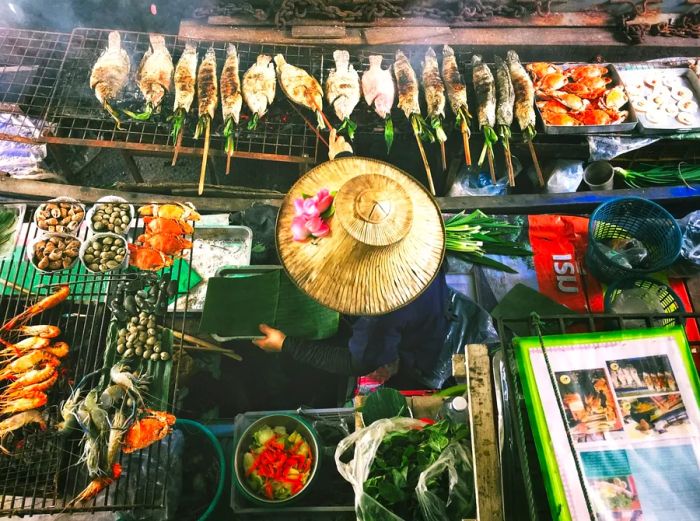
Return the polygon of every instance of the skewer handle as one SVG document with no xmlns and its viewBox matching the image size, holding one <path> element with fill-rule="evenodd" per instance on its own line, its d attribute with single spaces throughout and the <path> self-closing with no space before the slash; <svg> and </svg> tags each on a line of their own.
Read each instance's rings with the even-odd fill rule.
<svg viewBox="0 0 700 521">
<path fill-rule="evenodd" d="M 202 195 L 203 193 L 206 174 L 207 162 L 208 154 L 209 152 L 210 136 L 211 120 L 207 117 L 205 125 L 205 139 L 200 176 L 198 190 L 198 195 Z"/>
<path fill-rule="evenodd" d="M 514 171 L 512 163 L 512 159 L 509 142 L 504 140 L 503 142 L 504 148 L 504 154 L 508 175 L 508 183 L 510 187 L 515 187 L 515 178 Z"/>
<path fill-rule="evenodd" d="M 490 173 L 492 179 L 492 183 L 495 184 L 497 183 L 494 164 L 492 149 L 487 149 L 486 153 L 488 160 L 489 167 Z"/>
<path fill-rule="evenodd" d="M 231 159 L 233 154 L 232 152 L 228 152 L 227 154 L 226 165 L 226 169 L 225 174 L 228 175 L 229 175 L 230 171 L 230 167 Z"/>
<path fill-rule="evenodd" d="M 183 137 L 184 131 L 184 129 L 181 129 L 179 133 L 175 144 L 173 157 L 172 161 L 171 166 L 175 166 L 178 158 L 179 152 Z"/>
<path fill-rule="evenodd" d="M 435 197 L 436 193 L 433 181 L 432 175 L 428 161 L 423 145 L 417 132 L 414 129 L 414 136 L 416 140 L 421 156 L 423 162 L 427 177 L 431 194 Z"/>
<path fill-rule="evenodd" d="M 445 148 L 445 144 L 444 142 L 440 142 L 440 146 L 441 158 L 443 172 L 447 169 L 446 154 Z"/>
<path fill-rule="evenodd" d="M 544 187 L 544 180 L 542 171 L 539 162 L 534 146 L 532 141 L 528 141 L 528 145 L 533 162 L 537 175 L 540 187 Z"/>
<path fill-rule="evenodd" d="M 465 159 L 466 166 L 471 166 L 472 162 L 470 149 L 469 144 L 469 135 L 466 124 L 463 120 L 461 126 L 461 131 L 464 149 Z"/>
<path fill-rule="evenodd" d="M 323 120 L 328 129 L 332 129 L 333 127 L 328 119 L 323 112 L 319 108 L 318 112 Z"/>
</svg>

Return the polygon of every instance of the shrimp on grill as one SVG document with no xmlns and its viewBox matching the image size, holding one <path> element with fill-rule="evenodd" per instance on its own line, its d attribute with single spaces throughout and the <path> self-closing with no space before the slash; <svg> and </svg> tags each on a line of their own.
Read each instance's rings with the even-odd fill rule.
<svg viewBox="0 0 700 521">
<path fill-rule="evenodd" d="M 22 393 L 32 393 L 40 391 L 45 391 L 49 389 L 54 385 L 58 378 L 58 373 L 52 366 L 45 366 L 54 370 L 47 378 L 41 380 L 37 380 L 36 383 L 26 385 L 23 387 L 13 389 L 13 386 L 17 384 L 17 381 L 13 382 L 6 390 L 4 394 L 8 397 L 13 398 L 17 398 L 22 396 Z M 43 370 L 35 370 L 28 372 L 29 373 L 35 372 L 34 379 L 38 378 L 38 373 L 41 371 L 45 373 L 49 371 Z M 24 377 L 28 377 L 28 373 L 22 376 Z"/>
<path fill-rule="evenodd" d="M 68 285 L 62 285 L 56 292 L 49 296 L 45 297 L 35 304 L 26 309 L 26 310 L 8 321 L 0 327 L 0 331 L 9 331 L 14 329 L 25 323 L 33 317 L 43 312 L 56 306 L 67 299 L 70 293 L 70 289 Z"/>
<path fill-rule="evenodd" d="M 46 394 L 41 391 L 32 391 L 34 392 L 29 392 L 18 398 L 6 398 L 0 399 L 0 415 L 7 415 L 39 408 L 46 404 L 48 399 Z"/>
<path fill-rule="evenodd" d="M 7 455 L 11 454 L 4 446 L 6 437 L 13 432 L 33 423 L 37 423 L 42 430 L 46 428 L 46 422 L 42 413 L 35 409 L 17 413 L 10 417 L 0 421 L 0 451 Z"/>
<path fill-rule="evenodd" d="M 73 506 L 79 503 L 82 503 L 94 498 L 100 492 L 108 486 L 116 481 L 120 477 L 122 472 L 121 465 L 117 463 L 113 463 L 110 476 L 102 476 L 94 478 L 78 496 L 68 503 L 68 506 Z"/>
<path fill-rule="evenodd" d="M 35 336 L 44 339 L 51 339 L 57 337 L 61 334 L 61 330 L 57 326 L 49 325 L 23 325 L 13 331 L 22 336 Z"/>
<path fill-rule="evenodd" d="M 43 349 L 49 346 L 52 341 L 49 339 L 32 336 L 13 344 L 6 341 L 0 337 L 0 342 L 5 348 L 0 351 L 0 358 L 16 358 L 30 351 Z"/>
<path fill-rule="evenodd" d="M 21 388 L 23 393 L 40 390 L 45 390 L 43 389 L 27 389 L 34 384 L 41 383 L 52 378 L 56 373 L 56 366 L 49 362 L 45 362 L 36 368 L 19 374 L 17 378 L 9 385 L 7 387 L 1 396 L 7 396 L 16 394 Z"/>
<path fill-rule="evenodd" d="M 56 366 L 60 365 L 60 361 L 53 355 L 42 350 L 35 350 L 18 358 L 5 366 L 0 372 L 0 380 L 12 379 L 19 373 L 31 370 L 36 366 L 44 363 L 53 364 Z"/>
</svg>

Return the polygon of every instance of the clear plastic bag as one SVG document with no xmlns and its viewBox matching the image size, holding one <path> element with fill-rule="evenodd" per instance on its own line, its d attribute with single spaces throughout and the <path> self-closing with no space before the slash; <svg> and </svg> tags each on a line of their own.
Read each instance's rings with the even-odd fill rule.
<svg viewBox="0 0 700 521">
<path fill-rule="evenodd" d="M 335 454 L 336 466 L 342 477 L 352 485 L 355 495 L 355 510 L 358 521 L 408 521 L 396 515 L 364 492 L 364 485 L 368 478 L 376 454 L 384 438 L 392 432 L 423 428 L 426 424 L 420 420 L 404 417 L 377 420 L 368 427 L 355 431 L 338 444 Z M 424 521 L 443 521 L 454 518 L 448 516 L 452 504 L 473 505 L 474 498 L 471 465 L 471 459 L 462 446 L 453 442 L 446 447 L 438 459 L 421 473 L 415 491 Z M 448 473 L 449 489 L 448 498 L 442 498 L 432 491 L 430 484 L 444 472 Z M 343 462 L 343 455 L 354 447 L 353 458 L 347 462 Z M 466 466 L 469 472 L 457 472 L 458 465 Z"/>
<path fill-rule="evenodd" d="M 566 193 L 575 192 L 583 179 L 584 170 L 582 161 L 570 160 L 556 160 L 550 164 L 548 170 L 551 172 L 547 179 L 546 188 L 548 193 Z"/>
</svg>

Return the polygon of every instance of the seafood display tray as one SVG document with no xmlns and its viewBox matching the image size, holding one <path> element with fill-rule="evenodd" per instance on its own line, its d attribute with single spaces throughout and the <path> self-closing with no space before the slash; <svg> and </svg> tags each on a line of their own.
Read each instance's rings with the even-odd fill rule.
<svg viewBox="0 0 700 521">
<path fill-rule="evenodd" d="M 649 74 L 656 74 L 660 80 L 670 77 L 677 77 L 679 84 L 691 90 L 693 94 L 693 100 L 698 107 L 693 115 L 693 123 L 689 125 L 683 125 L 673 116 L 668 116 L 663 122 L 653 123 L 647 118 L 645 113 L 637 112 L 630 102 L 630 111 L 638 119 L 641 132 L 648 133 L 694 132 L 700 130 L 700 80 L 689 68 L 663 68 L 650 63 L 641 63 L 639 64 L 616 64 L 614 68 L 621 78 L 626 90 L 631 86 L 639 83 L 643 84 Z"/>
<path fill-rule="evenodd" d="M 584 135 L 614 133 L 631 133 L 636 127 L 638 122 L 634 113 L 629 109 L 630 104 L 629 102 L 620 110 L 628 110 L 629 114 L 625 122 L 616 124 L 606 125 L 555 126 L 549 125 L 545 123 L 539 108 L 534 106 L 544 133 L 551 135 Z M 612 81 L 611 88 L 622 84 L 622 80 L 616 69 L 609 64 L 600 64 L 608 67 L 608 73 Z M 579 64 L 563 64 L 564 69 Z"/>
<path fill-rule="evenodd" d="M 89 85 L 91 70 L 95 62 L 106 47 L 110 30 L 79 28 L 72 32 L 61 70 L 48 111 L 48 118 L 56 126 L 55 137 L 76 144 L 132 149 L 137 151 L 171 153 L 174 149 L 169 118 L 173 113 L 174 89 L 165 96 L 160 112 L 145 123 L 122 117 L 122 130 L 117 129 L 111 119 L 101 107 Z M 256 130 L 250 131 L 246 128 L 248 112 L 245 108 L 238 128 L 235 157 L 304 163 L 316 161 L 317 137 L 298 112 L 290 105 L 278 87 L 275 100 L 265 117 L 261 119 Z M 244 73 L 261 53 L 272 55 L 282 53 L 290 63 L 303 67 L 318 76 L 321 62 L 318 48 L 271 44 L 237 43 L 240 73 Z M 130 77 L 120 99 L 114 103 L 115 108 L 141 111 L 146 103 L 135 82 L 136 70 L 143 55 L 149 47 L 149 33 L 119 31 L 123 47 L 129 55 L 131 63 Z M 181 149 L 182 154 L 201 154 L 203 139 L 193 139 L 197 116 L 197 103 L 195 99 L 185 125 Z M 211 154 L 223 155 L 225 139 L 222 134 L 223 124 L 219 103 L 212 126 Z M 202 40 L 196 42 L 200 60 L 209 47 L 216 49 L 218 69 L 222 67 L 225 59 L 227 42 Z M 175 62 L 179 59 L 187 40 L 174 35 L 164 35 L 166 44 Z M 313 114 L 309 113 L 304 116 L 315 122 Z"/>
<path fill-rule="evenodd" d="M 71 388 L 85 378 L 88 386 L 96 385 L 104 374 L 109 330 L 112 316 L 107 303 L 113 298 L 118 282 L 132 276 L 124 271 L 96 274 L 88 273 L 79 261 L 67 271 L 45 274 L 37 272 L 26 259 L 27 246 L 42 233 L 32 221 L 33 214 L 40 203 L 30 202 L 27 207 L 12 257 L 0 262 L 0 316 L 3 323 L 52 292 L 52 285 L 69 283 L 71 290 L 67 300 L 33 318 L 30 324 L 48 324 L 57 326 L 63 331 L 59 339 L 70 344 L 70 353 L 62 361 L 58 381 L 48 392 L 48 402 L 44 409 L 47 414 L 46 430 L 27 428 L 5 439 L 6 443 L 12 442 L 12 456 L 0 454 L 0 516 L 17 515 L 64 514 L 69 518 L 71 513 L 138 509 L 146 511 L 165 508 L 166 489 L 170 486 L 167 470 L 169 464 L 171 436 L 138 453 L 120 456 L 124 475 L 95 499 L 79 504 L 69 504 L 90 481 L 81 462 L 82 447 L 79 436 L 60 436 L 55 428 L 60 419 L 60 404 L 71 394 Z M 186 302 L 188 284 L 180 284 L 174 311 L 166 315 L 163 325 L 169 329 L 183 331 L 188 309 L 178 307 L 179 298 Z M 173 339 L 173 385 L 161 393 L 167 405 L 175 402 L 178 387 L 177 372 L 182 340 Z M 176 263 L 172 278 L 189 277 L 183 270 L 182 263 Z M 77 233 L 78 239 L 84 239 L 90 234 L 84 222 Z M 141 233 L 137 228 L 132 234 Z"/>
</svg>

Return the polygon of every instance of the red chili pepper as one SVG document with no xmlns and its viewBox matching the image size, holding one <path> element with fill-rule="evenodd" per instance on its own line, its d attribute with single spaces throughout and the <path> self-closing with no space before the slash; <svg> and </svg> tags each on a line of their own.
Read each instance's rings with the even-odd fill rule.
<svg viewBox="0 0 700 521">
<path fill-rule="evenodd" d="M 433 419 L 429 418 L 420 418 L 419 420 L 429 425 L 432 425 L 436 423 L 437 422 Z"/>
</svg>

